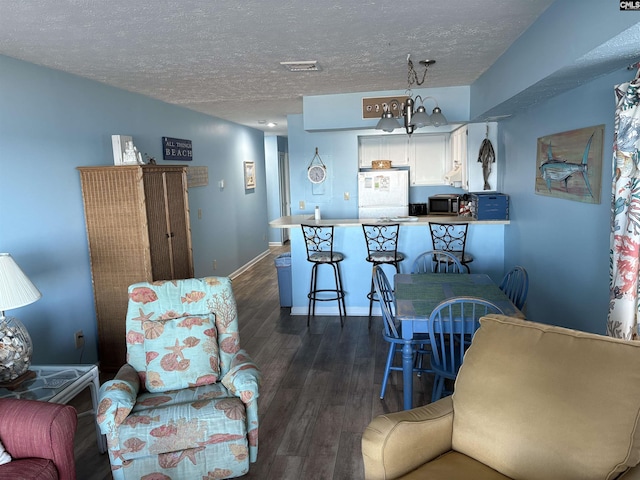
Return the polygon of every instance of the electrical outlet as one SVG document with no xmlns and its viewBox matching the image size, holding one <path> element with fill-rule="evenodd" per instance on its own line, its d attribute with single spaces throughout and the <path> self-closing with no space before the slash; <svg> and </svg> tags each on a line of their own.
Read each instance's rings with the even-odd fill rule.
<svg viewBox="0 0 640 480">
<path fill-rule="evenodd" d="M 80 330 L 76 332 L 75 333 L 74 337 L 75 343 L 76 350 L 84 346 L 85 341 L 84 339 L 84 335 L 82 330 Z"/>
<path fill-rule="evenodd" d="M 217 260 L 214 259 L 213 262 L 213 270 L 215 271 L 217 268 Z"/>
<path fill-rule="evenodd" d="M 345 201 L 349 201 L 350 199 L 350 193 L 348 192 L 344 192 L 344 199 Z"/>
<path fill-rule="evenodd" d="M 305 208 L 305 203 L 304 201 L 300 201 L 299 204 L 299 208 L 300 210 L 304 210 Z"/>
</svg>

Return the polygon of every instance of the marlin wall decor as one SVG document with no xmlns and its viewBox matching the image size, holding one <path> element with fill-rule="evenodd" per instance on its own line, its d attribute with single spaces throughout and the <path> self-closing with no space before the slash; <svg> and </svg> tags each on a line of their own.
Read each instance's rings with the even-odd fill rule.
<svg viewBox="0 0 640 480">
<path fill-rule="evenodd" d="M 604 125 L 599 125 L 550 135 L 538 138 L 537 145 L 537 163 L 535 189 L 537 194 L 561 198 L 588 203 L 600 204 Z"/>
</svg>

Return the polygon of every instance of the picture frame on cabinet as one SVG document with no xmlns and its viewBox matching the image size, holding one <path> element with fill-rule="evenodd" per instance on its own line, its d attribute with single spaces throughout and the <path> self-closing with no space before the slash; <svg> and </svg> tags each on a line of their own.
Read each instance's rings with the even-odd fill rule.
<svg viewBox="0 0 640 480">
<path fill-rule="evenodd" d="M 124 135 L 112 135 L 112 144 L 114 163 L 117 166 L 126 164 L 124 160 L 125 156 L 126 144 L 133 141 L 132 136 Z"/>
<path fill-rule="evenodd" d="M 245 190 L 254 189 L 256 185 L 255 172 L 255 162 L 244 161 L 244 180 Z"/>
</svg>

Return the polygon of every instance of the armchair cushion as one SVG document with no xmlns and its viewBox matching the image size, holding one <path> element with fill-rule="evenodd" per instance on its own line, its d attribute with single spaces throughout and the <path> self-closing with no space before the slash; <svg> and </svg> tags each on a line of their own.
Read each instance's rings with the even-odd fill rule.
<svg viewBox="0 0 640 480">
<path fill-rule="evenodd" d="M 551 478 L 584 480 L 612 478 L 640 462 L 640 343 L 624 341 L 603 336 L 497 315 L 490 315 L 481 319 L 481 325 L 466 356 L 457 380 L 453 397 L 454 412 L 453 449 L 477 460 L 510 477 L 542 480 Z"/>
<path fill-rule="evenodd" d="M 219 373 L 219 363 L 217 333 L 213 314 L 197 316 L 185 316 L 167 319 L 162 317 L 144 322 L 145 338 L 144 346 L 146 355 L 146 378 L 145 385 L 148 391 L 159 392 L 213 383 L 217 381 Z"/>
<path fill-rule="evenodd" d="M 139 396 L 136 406 L 120 427 L 118 433 L 121 450 L 120 454 L 124 460 L 128 460 L 145 457 L 151 454 L 157 455 L 190 449 L 197 445 L 203 446 L 223 442 L 234 443 L 233 449 L 236 454 L 248 458 L 248 450 L 246 432 L 246 415 L 244 406 L 239 398 L 230 397 L 222 385 L 218 383 L 199 387 L 159 393 L 145 393 Z M 227 445 L 225 449 L 232 448 Z"/>
</svg>

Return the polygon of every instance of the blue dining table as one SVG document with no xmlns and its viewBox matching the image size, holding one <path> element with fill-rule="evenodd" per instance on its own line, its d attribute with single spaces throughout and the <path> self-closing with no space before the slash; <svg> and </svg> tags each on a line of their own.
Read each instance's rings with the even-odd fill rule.
<svg viewBox="0 0 640 480">
<path fill-rule="evenodd" d="M 405 341 L 402 352 L 403 374 L 403 408 L 407 410 L 412 408 L 413 384 L 413 350 L 411 341 L 415 333 L 429 333 L 428 322 L 430 315 L 438 304 L 450 298 L 463 296 L 478 297 L 496 304 L 503 311 L 505 315 L 525 318 L 523 314 L 488 276 L 484 274 L 461 274 L 426 273 L 422 274 L 395 274 L 394 279 L 394 286 L 396 301 L 396 317 L 401 323 L 401 329 L 402 337 Z"/>
</svg>

